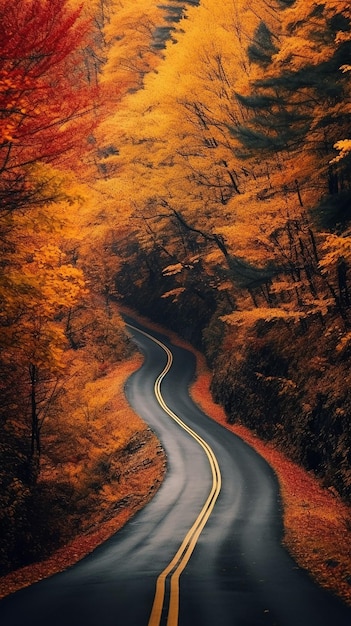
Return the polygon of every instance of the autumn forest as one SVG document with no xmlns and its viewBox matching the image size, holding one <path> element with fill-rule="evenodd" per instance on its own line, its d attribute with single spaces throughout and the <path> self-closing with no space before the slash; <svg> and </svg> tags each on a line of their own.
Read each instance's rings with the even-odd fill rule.
<svg viewBox="0 0 351 626">
<path fill-rule="evenodd" d="M 351 272 L 351 116 L 350 93 L 351 51 L 351 8 L 348 0 L 169 0 L 164 4 L 137 0 L 0 0 L 0 235 L 1 239 L 0 474 L 0 574 L 39 559 L 86 529 L 84 520 L 88 510 L 100 510 L 102 500 L 113 510 L 114 501 L 129 502 L 132 472 L 126 459 L 128 451 L 138 455 L 142 446 L 157 460 L 158 442 L 144 424 L 108 396 L 111 372 L 127 376 L 135 350 L 125 330 L 121 311 L 129 308 L 176 332 L 204 354 L 212 373 L 211 390 L 215 401 L 224 408 L 229 423 L 245 425 L 314 475 L 346 504 L 351 504 Z M 149 464 L 149 488 L 162 472 L 160 459 Z"/>
</svg>

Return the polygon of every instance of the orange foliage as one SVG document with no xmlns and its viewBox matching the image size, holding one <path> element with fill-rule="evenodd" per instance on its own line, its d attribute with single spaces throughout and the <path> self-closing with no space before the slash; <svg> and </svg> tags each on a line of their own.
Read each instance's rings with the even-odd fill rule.
<svg viewBox="0 0 351 626">
<path fill-rule="evenodd" d="M 302 320 L 314 315 L 327 319 L 333 307 L 346 319 L 347 288 L 340 286 L 340 260 L 350 263 L 350 230 L 336 234 L 314 233 L 307 211 L 319 201 L 327 186 L 349 185 L 347 166 L 350 139 L 345 136 L 349 119 L 349 64 L 342 65 L 335 83 L 340 95 L 325 94 L 323 79 L 315 88 L 303 83 L 292 89 L 291 82 L 313 69 L 315 77 L 349 41 L 350 8 L 348 0 L 298 0 L 285 12 L 260 0 L 254 6 L 245 0 L 208 0 L 188 9 L 180 29 L 175 22 L 172 39 L 165 45 L 160 35 L 167 24 L 167 10 L 180 6 L 171 1 L 168 8 L 139 0 L 113 0 L 80 4 L 79 0 L 31 0 L 19 2 L 0 0 L 1 35 L 0 106 L 0 203 L 4 274 L 0 277 L 2 361 L 2 386 L 13 361 L 18 380 L 31 364 L 44 369 L 46 376 L 59 375 L 68 341 L 76 348 L 88 343 L 102 375 L 122 332 L 111 311 L 110 300 L 116 293 L 115 276 L 124 261 L 118 255 L 118 244 L 129 262 L 151 274 L 164 278 L 163 301 L 181 304 L 198 293 L 204 302 L 209 292 L 217 307 L 217 318 L 244 333 L 259 320 Z M 287 524 L 296 524 L 306 515 L 331 529 L 335 518 L 322 522 L 319 513 L 327 503 L 308 486 L 317 508 L 290 503 L 292 473 L 284 460 L 265 450 L 286 480 Z M 329 30 L 336 14 L 344 29 Z M 349 332 L 339 344 L 344 347 L 350 340 Z M 138 285 L 143 286 L 144 276 L 140 270 Z M 229 330 L 222 341 L 230 343 Z M 87 277 L 92 295 L 87 294 Z"/>
<path fill-rule="evenodd" d="M 68 381 L 66 391 L 70 398 L 70 404 L 74 403 L 74 389 L 79 389 L 79 403 L 75 422 L 78 416 L 78 409 L 84 400 L 91 401 L 91 395 L 100 396 L 100 408 L 94 420 L 89 423 L 89 437 L 84 440 L 84 455 L 80 455 L 81 442 L 77 424 L 71 422 L 69 431 L 73 431 L 74 443 L 65 442 L 65 455 L 72 445 L 71 458 L 62 459 L 59 472 L 61 481 L 77 477 L 75 488 L 81 490 L 86 479 L 86 462 L 93 464 L 95 458 L 109 450 L 111 455 L 117 451 L 123 452 L 123 448 L 128 442 L 133 441 L 136 449 L 134 453 L 123 456 L 120 465 L 114 469 L 119 471 L 118 481 L 109 474 L 99 485 L 99 492 L 95 502 L 90 502 L 90 511 L 84 513 L 80 520 L 82 527 L 78 536 L 58 550 L 50 557 L 40 562 L 19 569 L 0 579 L 0 598 L 64 569 L 78 561 L 120 529 L 152 496 L 159 485 L 164 471 L 164 457 L 155 436 L 145 430 L 145 426 L 127 404 L 123 390 L 126 379 L 140 364 L 140 356 L 136 355 L 108 371 L 107 375 L 88 386 L 87 395 L 84 390 L 87 369 L 91 367 L 90 360 L 78 359 L 76 374 L 73 381 Z M 46 451 L 50 446 L 45 445 L 41 482 L 53 481 L 58 472 L 57 465 Z M 55 442 L 55 447 L 62 445 L 50 426 L 46 438 Z M 65 510 L 66 524 L 75 512 Z M 102 439 L 104 443 L 102 452 L 98 447 Z M 85 500 L 91 499 L 91 493 L 85 493 Z M 67 431 L 65 437 L 71 438 L 72 434 Z M 116 509 L 116 502 L 121 502 L 121 506 Z M 138 451 L 138 440 L 141 446 Z"/>
</svg>

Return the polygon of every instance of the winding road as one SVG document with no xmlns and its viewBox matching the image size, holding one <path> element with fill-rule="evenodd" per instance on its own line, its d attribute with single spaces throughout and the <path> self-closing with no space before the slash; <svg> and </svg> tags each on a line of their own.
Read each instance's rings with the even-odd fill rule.
<svg viewBox="0 0 351 626">
<path fill-rule="evenodd" d="M 0 602 L 0 622 L 2 626 L 300 626 L 350 626 L 351 610 L 335 597 L 319 588 L 304 571 L 300 570 L 281 545 L 282 529 L 281 505 L 277 480 L 267 463 L 241 440 L 206 416 L 190 399 L 188 389 L 195 367 L 193 354 L 171 344 L 165 337 L 141 327 L 129 318 L 125 318 L 131 335 L 145 355 L 144 365 L 127 381 L 126 393 L 130 403 L 158 436 L 166 452 L 168 468 L 166 478 L 152 501 L 115 535 L 83 560 L 66 571 L 9 596 Z"/>
</svg>

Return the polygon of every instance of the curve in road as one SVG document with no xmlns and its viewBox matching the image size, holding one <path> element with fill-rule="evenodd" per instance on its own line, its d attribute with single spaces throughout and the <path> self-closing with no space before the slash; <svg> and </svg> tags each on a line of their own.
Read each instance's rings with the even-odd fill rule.
<svg viewBox="0 0 351 626">
<path fill-rule="evenodd" d="M 194 375 L 194 358 L 192 354 L 169 343 L 168 339 L 143 327 L 130 318 L 125 320 L 134 327 L 130 331 L 145 356 L 144 364 L 126 383 L 126 394 L 131 404 L 158 436 L 167 454 L 167 472 L 165 480 L 151 502 L 109 540 L 80 562 L 66 571 L 12 595 L 0 602 L 0 624 L 11 626 L 145 626 L 156 614 L 154 626 L 163 626 L 175 615 L 173 626 L 267 626 L 350 626 L 351 610 L 335 597 L 319 588 L 305 572 L 299 569 L 282 546 L 283 531 L 279 487 L 274 473 L 264 460 L 240 439 L 205 415 L 189 398 L 188 387 Z M 220 465 L 221 478 L 214 478 L 216 462 Z M 212 491 L 214 495 L 208 508 L 204 507 Z M 207 457 L 206 444 L 214 455 Z M 181 428 L 173 414 L 185 424 Z M 171 603 L 177 606 L 172 614 Z M 216 492 L 216 504 L 211 505 Z M 174 592 L 170 593 L 172 579 Z M 199 446 L 199 440 L 207 443 Z M 196 433 L 195 439 L 189 431 Z"/>
<path fill-rule="evenodd" d="M 173 361 L 173 355 L 170 349 L 162 342 L 148 333 L 130 324 L 126 324 L 129 328 L 147 337 L 161 347 L 167 355 L 166 365 L 157 378 L 154 385 L 155 397 L 164 411 L 172 419 L 201 446 L 207 456 L 211 470 L 212 478 L 211 490 L 198 516 L 189 530 L 173 558 L 157 579 L 155 597 L 148 626 L 160 626 L 162 614 L 165 605 L 166 579 L 170 576 L 168 608 L 167 626 L 177 626 L 179 613 L 179 580 L 193 552 L 199 537 L 214 507 L 221 489 L 221 475 L 218 462 L 213 451 L 206 441 L 201 437 L 167 406 L 161 392 L 161 383 L 171 368 Z"/>
</svg>

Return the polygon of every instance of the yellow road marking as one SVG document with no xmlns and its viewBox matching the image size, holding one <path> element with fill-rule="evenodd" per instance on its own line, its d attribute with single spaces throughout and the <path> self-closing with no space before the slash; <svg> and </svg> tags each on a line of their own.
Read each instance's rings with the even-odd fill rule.
<svg viewBox="0 0 351 626">
<path fill-rule="evenodd" d="M 221 489 L 221 475 L 218 463 L 214 453 L 210 446 L 193 430 L 182 421 L 166 404 L 161 393 L 161 383 L 172 366 L 173 358 L 171 350 L 163 343 L 149 334 L 127 323 L 127 326 L 146 336 L 163 349 L 167 356 L 166 366 L 157 378 L 154 385 L 155 396 L 162 409 L 183 429 L 198 442 L 205 452 L 209 461 L 212 475 L 212 487 L 204 505 L 194 523 L 186 535 L 174 557 L 158 577 L 152 610 L 147 626 L 160 626 L 162 611 L 165 600 L 165 587 L 167 578 L 171 573 L 170 580 L 169 605 L 168 609 L 167 626 L 177 626 L 179 613 L 179 579 L 191 556 L 201 533 L 211 514 Z"/>
</svg>

